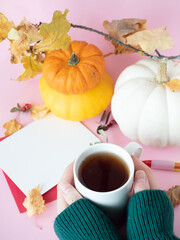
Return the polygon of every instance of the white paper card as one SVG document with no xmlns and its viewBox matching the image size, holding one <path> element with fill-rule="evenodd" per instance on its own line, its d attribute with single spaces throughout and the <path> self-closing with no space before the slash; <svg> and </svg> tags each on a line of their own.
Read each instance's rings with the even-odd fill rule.
<svg viewBox="0 0 180 240">
<path fill-rule="evenodd" d="M 66 166 L 75 159 L 77 155 L 92 143 L 99 141 L 99 139 L 85 127 L 82 123 L 63 120 L 51 114 L 48 115 L 48 116 L 40 120 L 35 121 L 7 138 L 0 143 L 0 167 L 22 191 L 27 196 L 28 191 L 40 184 L 41 188 L 41 195 L 56 185 L 59 181 Z"/>
</svg>

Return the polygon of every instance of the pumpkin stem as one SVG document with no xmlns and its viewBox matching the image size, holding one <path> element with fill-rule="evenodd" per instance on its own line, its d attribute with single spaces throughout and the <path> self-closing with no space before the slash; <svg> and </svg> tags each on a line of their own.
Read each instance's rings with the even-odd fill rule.
<svg viewBox="0 0 180 240">
<path fill-rule="evenodd" d="M 169 81 L 170 80 L 167 74 L 167 59 L 164 58 L 160 60 L 158 66 L 158 74 L 156 79 L 158 83 L 165 83 Z"/>
<path fill-rule="evenodd" d="M 77 65 L 78 64 L 80 60 L 76 55 L 74 51 L 73 50 L 71 57 L 68 61 L 68 65 L 73 66 Z"/>
</svg>

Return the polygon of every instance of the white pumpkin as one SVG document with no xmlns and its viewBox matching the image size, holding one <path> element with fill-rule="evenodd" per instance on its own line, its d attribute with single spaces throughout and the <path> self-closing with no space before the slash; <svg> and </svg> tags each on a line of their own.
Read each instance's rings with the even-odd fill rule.
<svg viewBox="0 0 180 240">
<path fill-rule="evenodd" d="M 128 67 L 120 74 L 115 85 L 115 89 L 111 104 L 112 114 L 119 126 L 123 134 L 132 140 L 137 141 L 149 146 L 156 147 L 175 146 L 180 144 L 180 92 L 174 92 L 164 83 L 162 81 L 166 82 L 173 79 L 180 79 L 180 64 L 171 60 L 167 60 L 167 76 L 166 73 L 166 62 L 160 62 L 149 59 L 144 59 Z"/>
</svg>

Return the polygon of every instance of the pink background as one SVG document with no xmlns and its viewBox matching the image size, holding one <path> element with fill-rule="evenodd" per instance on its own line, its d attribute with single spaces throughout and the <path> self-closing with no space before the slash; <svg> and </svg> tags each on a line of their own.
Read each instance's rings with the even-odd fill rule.
<svg viewBox="0 0 180 240">
<path fill-rule="evenodd" d="M 164 1 L 164 0 L 153 1 L 135 0 L 137 1 L 125 0 L 110 0 L 112 1 L 96 0 L 87 1 L 79 0 L 53 0 L 49 1 L 45 0 L 36 0 L 27 1 L 17 0 L 15 1 L 5 0 L 0 2 L 0 10 L 9 20 L 13 20 L 18 25 L 24 16 L 32 23 L 47 22 L 51 22 L 54 10 L 60 10 L 64 12 L 66 8 L 70 10 L 67 17 L 69 21 L 75 24 L 80 24 L 94 28 L 105 32 L 102 25 L 104 20 L 110 21 L 125 18 L 140 18 L 147 19 L 147 28 L 158 28 L 163 26 L 167 26 L 167 31 L 172 35 L 175 45 L 172 49 L 162 53 L 172 55 L 176 55 L 180 54 L 180 29 L 178 28 L 180 20 L 179 10 L 180 4 L 179 0 Z M 57 239 L 53 230 L 53 223 L 56 216 L 56 201 L 47 204 L 47 210 L 41 215 L 32 217 L 30 220 L 26 214 L 20 214 L 3 175 L 0 170 L 0 239 L 5 240 L 17 239 L 20 240 L 44 239 L 43 240 Z M 15 80 L 22 71 L 22 64 L 12 65 L 10 62 L 9 41 L 5 40 L 0 45 L 0 69 L 1 73 L 0 102 L 0 137 L 4 136 L 3 124 L 17 116 L 17 120 L 25 126 L 32 121 L 28 114 L 22 114 L 10 113 L 10 109 L 18 103 L 22 104 L 26 103 L 37 104 L 43 103 L 39 91 L 38 84 L 40 76 L 25 82 L 16 82 Z M 106 70 L 111 76 L 115 82 L 118 76 L 123 69 L 133 63 L 142 58 L 136 54 L 112 56 L 106 58 Z M 76 29 L 71 29 L 69 33 L 73 40 L 84 40 L 95 44 L 105 53 L 110 52 L 113 48 L 110 42 L 104 40 L 102 36 L 82 30 Z M 180 147 L 172 148 L 154 149 L 145 146 L 142 159 L 162 159 L 167 160 L 180 161 Z M 180 172 L 174 172 L 153 170 L 161 188 L 165 190 L 173 186 L 180 184 Z M 114 126 L 108 131 L 109 141 L 118 145 L 125 146 L 130 140 L 123 136 L 118 127 Z M 174 232 L 180 238 L 180 206 L 175 208 L 175 217 Z M 96 134 L 98 116 L 84 122 Z M 36 226 L 42 226 L 41 230 Z M 18 149 L 21 150 L 21 145 Z"/>
</svg>

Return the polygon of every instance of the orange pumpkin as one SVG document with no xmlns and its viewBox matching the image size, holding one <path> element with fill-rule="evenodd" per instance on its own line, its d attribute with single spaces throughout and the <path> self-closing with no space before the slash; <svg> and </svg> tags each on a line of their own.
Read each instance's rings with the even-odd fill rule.
<svg viewBox="0 0 180 240">
<path fill-rule="evenodd" d="M 94 45 L 78 41 L 73 41 L 68 50 L 59 50 L 51 53 L 46 57 L 43 69 L 44 75 L 40 80 L 39 84 L 41 95 L 47 107 L 51 110 L 54 115 L 67 120 L 76 121 L 81 121 L 95 116 L 101 113 L 110 103 L 113 93 L 113 82 L 110 76 L 105 71 L 105 62 L 101 51 Z"/>
<path fill-rule="evenodd" d="M 82 94 L 92 89 L 99 83 L 103 76 L 105 71 L 105 63 L 103 55 L 101 51 L 95 46 L 86 42 L 82 41 L 72 41 L 68 49 L 66 50 L 60 50 L 54 51 L 47 56 L 44 63 L 43 68 L 43 73 L 45 80 L 50 88 L 62 94 Z"/>
</svg>

